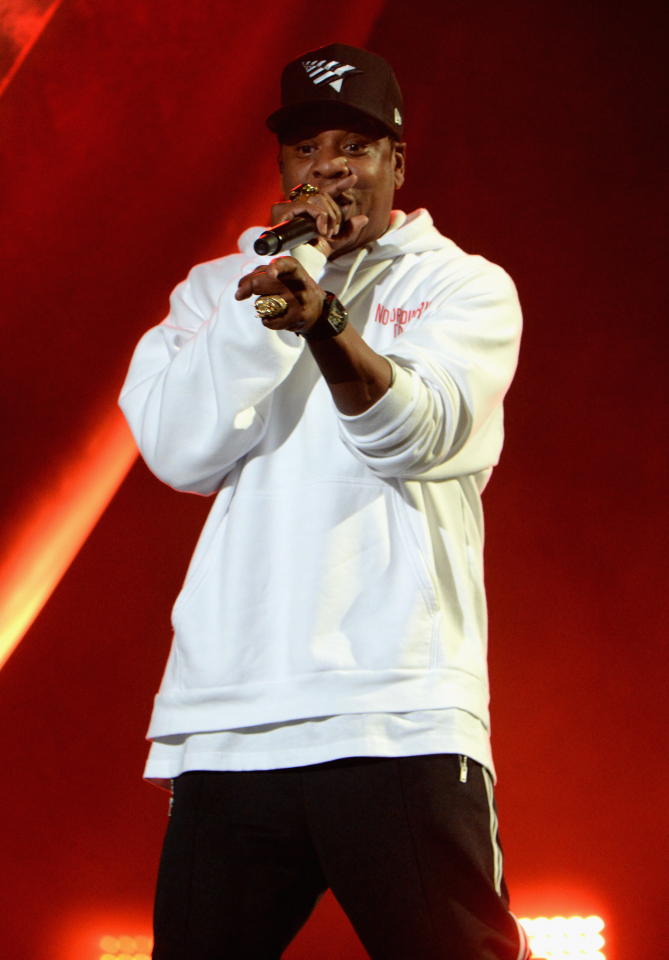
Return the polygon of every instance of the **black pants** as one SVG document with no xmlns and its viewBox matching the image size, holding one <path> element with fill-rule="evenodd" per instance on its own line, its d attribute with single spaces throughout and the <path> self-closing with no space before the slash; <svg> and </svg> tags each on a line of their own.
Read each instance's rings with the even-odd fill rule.
<svg viewBox="0 0 669 960">
<path fill-rule="evenodd" d="M 372 960 L 523 960 L 529 953 L 509 908 L 503 877 L 490 775 L 470 759 L 466 781 L 457 755 L 434 755 L 394 759 L 360 758 L 281 770 L 242 772 L 191 772 L 175 779 L 174 801 L 161 859 L 156 898 L 154 960 L 277 960 L 311 913 L 320 896 L 329 886 L 348 916 Z"/>
</svg>

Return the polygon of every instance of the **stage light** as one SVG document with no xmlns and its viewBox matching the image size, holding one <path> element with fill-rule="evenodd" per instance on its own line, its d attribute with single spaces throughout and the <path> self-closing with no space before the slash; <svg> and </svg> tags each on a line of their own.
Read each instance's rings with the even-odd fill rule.
<svg viewBox="0 0 669 960">
<path fill-rule="evenodd" d="M 98 960 L 151 960 L 150 955 L 153 944 L 152 937 L 140 935 L 133 937 L 125 935 L 117 937 L 106 935 L 99 940 L 99 946 L 103 952 Z"/>
<path fill-rule="evenodd" d="M 575 916 L 570 918 L 558 917 L 551 918 L 541 917 L 535 919 L 523 918 L 519 921 L 528 936 L 533 955 L 538 959 L 558 960 L 606 960 L 601 950 L 605 942 L 601 934 L 604 927 L 604 921 L 595 915 L 585 918 Z"/>
</svg>

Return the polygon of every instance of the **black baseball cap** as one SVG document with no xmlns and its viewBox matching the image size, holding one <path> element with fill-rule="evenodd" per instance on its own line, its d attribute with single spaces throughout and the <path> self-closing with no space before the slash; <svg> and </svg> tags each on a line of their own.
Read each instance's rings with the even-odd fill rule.
<svg viewBox="0 0 669 960">
<path fill-rule="evenodd" d="M 329 103 L 345 105 L 383 124 L 397 141 L 401 140 L 403 123 L 403 103 L 400 89 L 390 64 L 383 58 L 373 53 L 344 44 L 334 43 L 304 54 L 286 65 L 281 76 L 281 107 L 270 115 L 266 121 L 268 128 L 280 137 L 294 119 L 309 105 Z"/>
</svg>

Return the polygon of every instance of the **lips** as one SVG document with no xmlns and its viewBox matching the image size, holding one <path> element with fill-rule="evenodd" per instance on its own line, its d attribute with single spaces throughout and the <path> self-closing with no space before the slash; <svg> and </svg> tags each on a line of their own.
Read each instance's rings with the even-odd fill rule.
<svg viewBox="0 0 669 960">
<path fill-rule="evenodd" d="M 336 198 L 336 202 L 341 209 L 344 215 L 344 219 L 348 219 L 350 215 L 352 208 L 354 202 L 352 198 L 349 198 L 344 195 L 340 195 L 342 196 Z"/>
</svg>

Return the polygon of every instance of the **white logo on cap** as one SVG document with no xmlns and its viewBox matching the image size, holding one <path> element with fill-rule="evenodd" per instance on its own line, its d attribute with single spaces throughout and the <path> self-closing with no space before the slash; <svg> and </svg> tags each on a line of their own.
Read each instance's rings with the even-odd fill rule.
<svg viewBox="0 0 669 960">
<path fill-rule="evenodd" d="M 401 126 L 402 122 L 402 118 L 400 113 L 398 109 L 396 108 L 395 107 L 394 114 L 394 121 L 396 124 Z"/>
<path fill-rule="evenodd" d="M 345 65 L 341 64 L 337 61 L 329 61 L 321 60 L 303 62 L 303 66 L 314 84 L 318 86 L 327 82 L 337 93 L 341 92 L 342 85 L 346 75 L 352 72 L 359 73 L 363 72 L 350 65 Z"/>
</svg>

